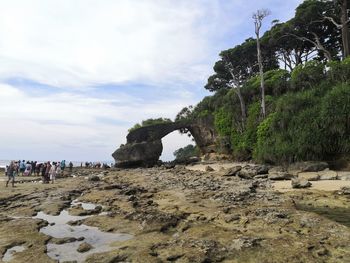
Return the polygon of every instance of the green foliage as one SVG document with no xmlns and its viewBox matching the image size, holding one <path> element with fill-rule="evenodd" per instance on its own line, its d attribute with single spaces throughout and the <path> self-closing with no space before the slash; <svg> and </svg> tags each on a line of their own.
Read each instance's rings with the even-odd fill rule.
<svg viewBox="0 0 350 263">
<path fill-rule="evenodd" d="M 192 119 L 193 107 L 191 104 L 190 106 L 186 107 L 183 108 L 176 116 L 175 121 L 183 121 L 190 120 Z"/>
<path fill-rule="evenodd" d="M 310 61 L 306 63 L 298 66 L 292 71 L 291 76 L 291 84 L 294 90 L 296 91 L 310 89 L 310 88 L 319 84 L 324 80 L 326 76 L 324 66 L 323 64 L 317 61 Z"/>
<path fill-rule="evenodd" d="M 274 69 L 264 73 L 265 94 L 268 95 L 279 96 L 289 91 L 290 89 L 290 74 L 287 70 L 279 69 Z M 257 100 L 260 96 L 261 91 L 260 90 L 260 78 L 259 74 L 249 79 L 245 84 L 242 89 L 242 93 L 245 98 L 249 101 L 249 99 L 253 100 Z"/>
<path fill-rule="evenodd" d="M 214 112 L 214 123 L 216 131 L 222 136 L 229 136 L 231 132 L 232 124 L 232 116 L 231 112 L 226 109 L 228 108 L 223 107 L 218 110 Z"/>
<path fill-rule="evenodd" d="M 179 161 L 183 161 L 188 159 L 192 157 L 196 157 L 199 156 L 199 151 L 198 147 L 190 144 L 186 146 L 177 150 L 173 153 L 175 157 L 175 160 Z"/>
<path fill-rule="evenodd" d="M 342 61 L 332 61 L 328 63 L 329 69 L 330 67 L 329 73 L 332 79 L 333 80 L 337 82 L 344 82 L 349 83 L 350 79 L 350 56 Z"/>
<path fill-rule="evenodd" d="M 140 124 L 138 123 L 136 124 L 131 128 L 127 131 L 129 132 L 133 131 L 142 127 L 144 127 L 158 124 L 171 123 L 172 121 L 170 119 L 166 118 L 160 118 L 154 119 L 150 118 L 150 119 L 145 120 Z"/>
<path fill-rule="evenodd" d="M 138 129 L 142 127 L 141 124 L 137 123 L 134 125 L 134 126 L 129 129 L 128 128 L 128 132 L 130 132 Z"/>
<path fill-rule="evenodd" d="M 322 121 L 322 125 L 324 133 L 324 137 L 323 144 L 324 149 L 328 155 L 340 154 L 349 153 L 350 151 L 350 86 L 348 85 L 340 84 L 335 87 L 322 99 L 321 108 L 321 112 L 320 117 Z"/>
<path fill-rule="evenodd" d="M 271 115 L 260 124 L 257 131 L 257 143 L 254 153 L 254 158 L 260 161 L 275 163 L 288 163 L 303 160 L 327 160 L 339 154 L 350 154 L 350 86 L 346 85 L 339 85 L 330 89 L 321 97 L 315 95 L 320 94 L 318 88 L 298 93 L 290 93 L 280 98 L 277 103 L 276 112 Z"/>
</svg>

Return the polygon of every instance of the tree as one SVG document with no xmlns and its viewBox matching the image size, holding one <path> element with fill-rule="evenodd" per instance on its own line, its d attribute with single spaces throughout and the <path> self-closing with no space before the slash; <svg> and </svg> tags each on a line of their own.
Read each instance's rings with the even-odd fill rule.
<svg viewBox="0 0 350 263">
<path fill-rule="evenodd" d="M 311 43 L 306 42 L 299 39 L 291 35 L 295 33 L 291 21 L 283 23 L 275 23 L 270 30 L 266 31 L 264 35 L 261 40 L 261 43 L 270 48 L 274 53 L 277 59 L 284 69 L 291 71 L 297 66 L 309 60 L 309 59 L 315 51 Z"/>
<path fill-rule="evenodd" d="M 208 81 L 205 88 L 211 91 L 217 91 L 221 89 L 233 89 L 239 99 L 241 112 L 241 120 L 243 126 L 246 119 L 246 110 L 245 101 L 249 98 L 245 98 L 241 92 L 242 87 L 246 81 L 259 72 L 259 69 L 257 61 L 256 39 L 249 38 L 245 42 L 230 49 L 222 51 L 220 54 L 221 59 L 215 63 L 214 68 L 215 74 L 209 77 Z M 262 62 L 265 68 L 270 69 L 278 68 L 277 60 L 272 50 L 266 47 L 263 51 Z"/>
<path fill-rule="evenodd" d="M 274 49 L 277 57 L 286 70 L 292 71 L 297 66 L 314 59 L 321 61 L 330 61 L 338 58 L 341 53 L 341 38 L 339 30 L 327 17 L 331 18 L 335 16 L 334 5 L 332 1 L 326 0 L 305 0 L 296 8 L 295 17 L 284 23 L 275 22 L 270 30 L 267 31 L 262 38 L 262 43 L 269 43 L 271 49 Z"/>
<path fill-rule="evenodd" d="M 348 8 L 349 4 L 349 0 L 333 0 L 334 7 L 335 11 L 333 16 L 325 16 L 325 20 L 326 19 L 334 24 L 337 28 L 337 29 L 341 30 L 342 44 L 342 49 L 343 59 L 344 59 L 350 55 L 350 41 L 349 24 L 350 20 L 349 19 L 349 12 Z M 337 21 L 337 17 L 339 17 L 340 15 L 340 22 Z"/>
<path fill-rule="evenodd" d="M 187 106 L 189 107 L 185 107 L 176 115 L 175 120 L 176 121 L 186 121 L 191 120 L 193 116 L 193 106 L 191 105 Z M 187 128 L 182 128 L 180 129 L 179 130 L 180 134 L 187 134 L 189 138 L 190 136 L 191 138 L 191 134 Z"/>
<path fill-rule="evenodd" d="M 190 144 L 186 146 L 177 150 L 173 153 L 175 157 L 175 160 L 180 161 L 184 161 L 192 157 L 196 157 L 199 156 L 199 152 L 198 147 Z"/>
<path fill-rule="evenodd" d="M 329 61 L 336 57 L 340 50 L 339 47 L 339 33 L 336 27 L 331 22 L 323 18 L 333 14 L 332 7 L 332 3 L 328 1 L 308 0 L 298 6 L 296 10 L 295 16 L 290 23 L 293 28 L 293 32 L 289 34 L 301 40 L 310 43 L 318 52 L 318 56 L 319 60 L 325 59 Z"/>
<path fill-rule="evenodd" d="M 255 13 L 253 15 L 253 19 L 254 21 L 257 46 L 257 54 L 259 69 L 261 85 L 261 102 L 262 114 L 265 119 L 266 114 L 265 97 L 264 80 L 264 76 L 262 58 L 260 42 L 260 31 L 262 24 L 263 19 L 269 15 L 270 11 L 266 9 L 262 9 L 264 10 L 259 10 Z"/>
</svg>

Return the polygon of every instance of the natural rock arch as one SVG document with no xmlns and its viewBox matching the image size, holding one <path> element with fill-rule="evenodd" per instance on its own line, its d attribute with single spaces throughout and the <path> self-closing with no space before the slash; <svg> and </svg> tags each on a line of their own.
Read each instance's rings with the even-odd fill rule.
<svg viewBox="0 0 350 263">
<path fill-rule="evenodd" d="M 127 142 L 125 145 L 121 145 L 112 155 L 115 160 L 118 167 L 123 167 L 152 166 L 157 163 L 162 153 L 163 147 L 161 139 L 173 131 L 183 129 L 188 129 L 194 139 L 202 154 L 213 152 L 215 151 L 215 145 L 216 135 L 213 124 L 213 119 L 209 117 L 199 119 L 193 122 L 187 122 L 181 121 L 169 123 L 159 124 L 143 127 L 130 132 L 127 136 Z"/>
</svg>

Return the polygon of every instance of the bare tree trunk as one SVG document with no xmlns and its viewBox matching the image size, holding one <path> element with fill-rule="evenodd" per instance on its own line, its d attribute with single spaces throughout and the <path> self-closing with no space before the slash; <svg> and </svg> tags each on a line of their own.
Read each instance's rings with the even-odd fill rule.
<svg viewBox="0 0 350 263">
<path fill-rule="evenodd" d="M 257 31 L 257 52 L 259 69 L 260 77 L 261 95 L 261 102 L 262 114 L 265 119 L 266 116 L 266 111 L 265 96 L 264 77 L 263 67 L 261 51 L 259 33 L 259 31 Z"/>
<path fill-rule="evenodd" d="M 341 26 L 342 24 L 341 31 L 342 36 L 343 52 L 343 58 L 345 58 L 349 56 L 350 54 L 350 39 L 349 28 L 348 24 L 349 20 L 347 6 L 347 0 L 343 0 L 342 2 L 341 11 Z"/>
<path fill-rule="evenodd" d="M 230 65 L 232 68 L 232 64 L 229 64 L 228 67 L 230 73 L 232 77 L 232 83 L 235 83 L 231 86 L 229 87 L 233 88 L 239 99 L 240 103 L 241 113 L 242 127 L 246 126 L 245 125 L 246 117 L 247 117 L 246 112 L 246 107 L 244 99 L 241 93 L 240 84 L 236 79 L 235 81 L 235 76 L 232 70 L 231 68 L 230 70 Z"/>
<path fill-rule="evenodd" d="M 266 113 L 265 94 L 264 80 L 263 71 L 263 67 L 261 50 L 260 43 L 260 31 L 262 24 L 262 20 L 271 13 L 270 12 L 270 11 L 266 9 L 262 9 L 264 10 L 258 10 L 255 14 L 254 12 L 253 16 L 255 27 L 255 32 L 257 39 L 257 55 L 259 68 L 260 76 L 261 96 L 261 104 L 262 114 L 264 118 L 266 117 Z"/>
<path fill-rule="evenodd" d="M 237 87 L 235 88 L 234 89 L 239 99 L 240 103 L 241 112 L 242 122 L 243 127 L 244 127 L 247 115 L 246 117 L 246 108 L 245 103 L 243 97 L 241 93 L 240 87 Z"/>
</svg>

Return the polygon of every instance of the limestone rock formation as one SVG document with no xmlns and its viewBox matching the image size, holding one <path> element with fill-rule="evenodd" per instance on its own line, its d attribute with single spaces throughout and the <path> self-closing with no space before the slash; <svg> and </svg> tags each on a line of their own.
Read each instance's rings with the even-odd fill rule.
<svg viewBox="0 0 350 263">
<path fill-rule="evenodd" d="M 139 128 L 139 129 L 132 131 L 127 135 L 127 143 L 123 145 L 112 154 L 118 167 L 136 167 L 140 166 L 145 167 L 149 167 L 155 165 L 158 161 L 163 149 L 161 139 L 171 132 L 182 129 L 187 129 L 192 135 L 202 154 L 215 152 L 215 144 L 217 136 L 215 131 L 212 117 L 208 117 L 189 122 L 179 121 L 170 123 L 158 124 Z"/>
</svg>

